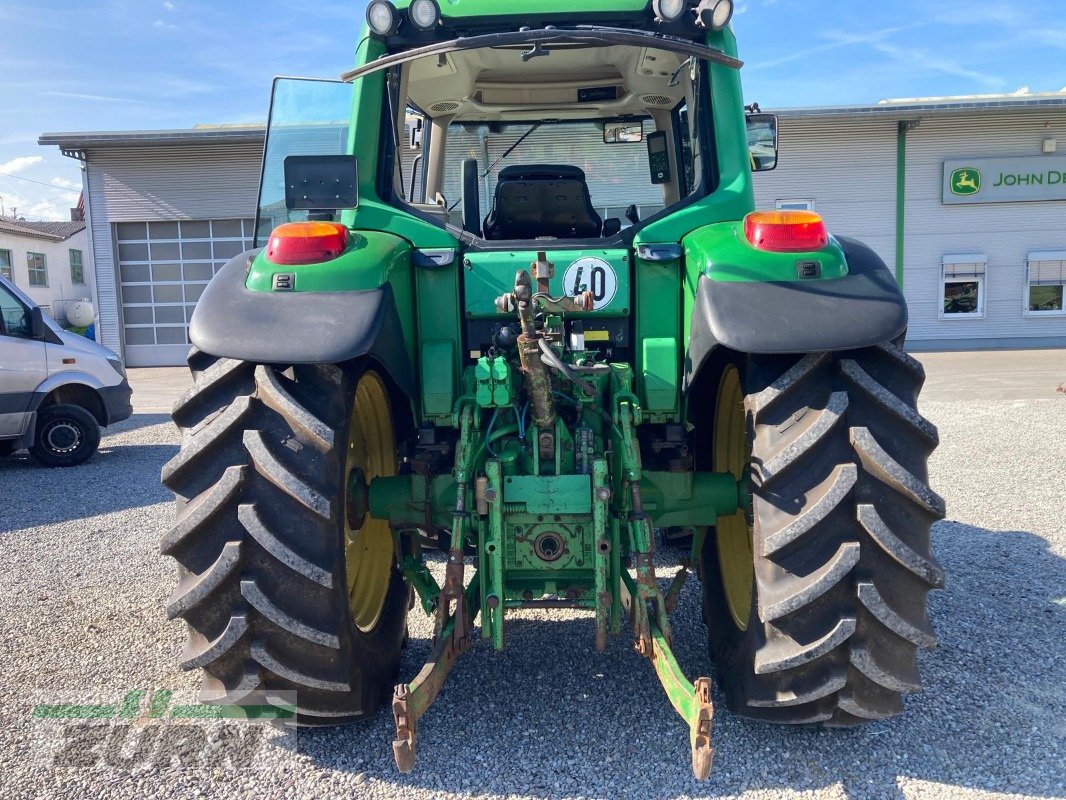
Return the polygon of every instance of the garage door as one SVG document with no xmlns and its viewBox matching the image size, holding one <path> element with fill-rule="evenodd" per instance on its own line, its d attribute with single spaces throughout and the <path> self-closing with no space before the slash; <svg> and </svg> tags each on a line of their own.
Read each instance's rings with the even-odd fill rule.
<svg viewBox="0 0 1066 800">
<path fill-rule="evenodd" d="M 129 366 L 183 365 L 189 348 L 188 323 L 195 306 L 210 279 L 229 259 L 251 248 L 254 235 L 254 219 L 217 219 L 174 222 L 127 222 L 114 225 L 118 254 L 125 354 Z"/>
</svg>

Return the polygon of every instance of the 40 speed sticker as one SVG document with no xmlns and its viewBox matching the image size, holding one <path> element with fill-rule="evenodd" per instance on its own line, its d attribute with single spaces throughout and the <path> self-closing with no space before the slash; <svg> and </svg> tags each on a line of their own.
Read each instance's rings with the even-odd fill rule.
<svg viewBox="0 0 1066 800">
<path fill-rule="evenodd" d="M 576 261 L 569 266 L 564 276 L 564 290 L 567 295 L 573 296 L 585 291 L 592 291 L 594 299 L 594 309 L 599 310 L 609 305 L 614 298 L 618 287 L 617 275 L 611 264 L 601 258 L 593 257 L 585 257 Z"/>
</svg>

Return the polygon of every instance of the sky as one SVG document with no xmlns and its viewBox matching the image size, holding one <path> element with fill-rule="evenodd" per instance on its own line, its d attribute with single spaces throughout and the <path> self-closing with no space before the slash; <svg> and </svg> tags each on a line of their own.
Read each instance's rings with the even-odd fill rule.
<svg viewBox="0 0 1066 800">
<path fill-rule="evenodd" d="M 336 77 L 350 66 L 364 14 L 365 0 L 312 0 L 300 3 L 278 0 L 0 0 L 0 204 L 3 212 L 33 219 L 67 219 L 82 183 L 78 163 L 36 143 L 43 132 L 179 128 L 202 124 L 264 122 L 274 75 Z M 767 108 L 876 102 L 880 99 L 1010 92 L 1026 86 L 1037 92 L 1066 88 L 1066 0 L 738 0 L 734 26 L 740 43 L 746 99 Z"/>
</svg>

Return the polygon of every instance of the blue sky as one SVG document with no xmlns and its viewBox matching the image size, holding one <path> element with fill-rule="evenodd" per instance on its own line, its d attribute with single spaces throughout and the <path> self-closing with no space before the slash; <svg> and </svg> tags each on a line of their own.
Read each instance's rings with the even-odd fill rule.
<svg viewBox="0 0 1066 800">
<path fill-rule="evenodd" d="M 26 218 L 62 218 L 76 201 L 80 178 L 76 163 L 35 142 L 41 132 L 170 128 L 210 123 L 262 121 L 265 117 L 271 78 L 277 74 L 334 77 L 349 67 L 363 15 L 364 1 L 200 0 L 0 0 L 0 174 L 0 196 L 7 214 L 16 206 Z M 1066 88 L 1066 1 L 1057 0 L 740 0 L 734 26 L 741 41 L 746 95 L 766 108 L 793 106 L 874 102 L 882 98 L 1008 92 L 1027 85 L 1037 92 Z"/>
</svg>

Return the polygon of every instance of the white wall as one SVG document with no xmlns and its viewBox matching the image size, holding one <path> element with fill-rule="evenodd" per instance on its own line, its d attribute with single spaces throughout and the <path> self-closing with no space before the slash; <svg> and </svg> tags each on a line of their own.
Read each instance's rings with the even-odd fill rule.
<svg viewBox="0 0 1066 800">
<path fill-rule="evenodd" d="M 1066 316 L 1027 317 L 1023 312 L 1027 295 L 1027 254 L 1035 250 L 1066 250 L 1066 202 L 1035 202 L 945 206 L 942 202 L 943 161 L 958 158 L 1040 155 L 1043 139 L 1056 136 L 1061 146 L 1066 146 L 1066 109 L 1008 111 L 925 119 L 908 137 L 905 290 L 911 312 L 910 341 L 928 341 L 931 346 L 957 339 L 980 340 L 983 347 L 992 344 L 1023 346 L 1027 343 L 1066 345 Z M 941 306 L 941 264 L 944 254 L 981 253 L 987 255 L 985 311 L 983 319 L 938 319 Z"/>
<path fill-rule="evenodd" d="M 66 324 L 65 309 L 69 302 L 87 298 L 95 302 L 95 292 L 93 263 L 88 244 L 88 233 L 84 230 L 62 242 L 31 237 L 0 230 L 0 250 L 12 251 L 13 277 L 15 284 L 41 306 L 51 313 L 62 324 Z M 48 287 L 30 286 L 27 259 L 27 252 L 41 253 L 45 254 L 48 282 Z M 74 285 L 71 280 L 70 249 L 81 250 L 85 285 Z"/>
</svg>

